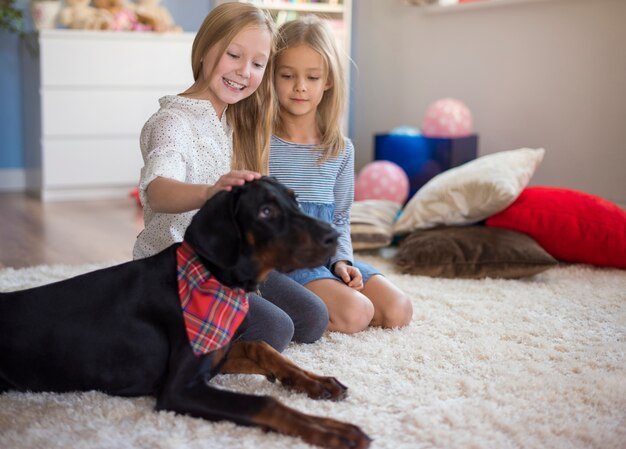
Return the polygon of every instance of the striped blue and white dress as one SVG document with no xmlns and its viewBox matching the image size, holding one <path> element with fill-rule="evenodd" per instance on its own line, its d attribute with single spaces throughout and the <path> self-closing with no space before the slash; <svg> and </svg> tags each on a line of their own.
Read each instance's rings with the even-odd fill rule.
<svg viewBox="0 0 626 449">
<path fill-rule="evenodd" d="M 350 234 L 350 211 L 354 197 L 354 147 L 350 140 L 346 138 L 346 148 L 338 157 L 328 160 L 321 164 L 318 163 L 322 152 L 315 144 L 300 144 L 289 142 L 277 137 L 272 136 L 269 163 L 269 174 L 296 192 L 300 206 L 305 213 L 332 224 L 339 233 L 338 248 L 336 253 L 325 266 L 312 269 L 295 270 L 287 275 L 303 285 L 314 280 L 327 278 L 338 279 L 329 269 L 336 261 L 345 260 L 360 269 L 364 284 L 372 275 L 380 273 L 368 264 L 354 260 Z"/>
</svg>

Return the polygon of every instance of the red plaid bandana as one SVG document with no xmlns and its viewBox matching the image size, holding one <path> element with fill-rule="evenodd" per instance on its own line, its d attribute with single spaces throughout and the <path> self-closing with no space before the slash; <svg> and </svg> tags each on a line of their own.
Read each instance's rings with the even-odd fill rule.
<svg viewBox="0 0 626 449">
<path fill-rule="evenodd" d="M 233 335 L 245 317 L 249 307 L 247 296 L 242 288 L 232 289 L 224 286 L 202 265 L 194 251 L 187 243 L 183 242 L 177 250 L 177 270 L 179 297 L 181 303 L 186 330 L 191 347 L 197 356 L 203 355 L 224 346 L 232 339 Z"/>
</svg>

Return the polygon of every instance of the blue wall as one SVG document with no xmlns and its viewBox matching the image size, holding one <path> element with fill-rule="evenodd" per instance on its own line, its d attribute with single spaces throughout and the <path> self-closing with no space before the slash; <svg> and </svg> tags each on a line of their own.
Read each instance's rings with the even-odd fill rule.
<svg viewBox="0 0 626 449">
<path fill-rule="evenodd" d="M 21 96 L 20 92 L 21 86 L 20 80 L 19 39 L 14 35 L 0 30 L 0 169 L 9 169 L 22 168 L 24 165 L 22 135 Z M 186 31 L 195 32 L 210 9 L 212 4 L 212 0 L 163 0 L 162 4 L 169 9 L 176 22 Z M 18 0 L 17 6 L 24 11 L 26 26 L 28 30 L 32 29 L 27 6 L 29 0 Z"/>
<path fill-rule="evenodd" d="M 22 137 L 21 129 L 22 125 L 20 92 L 19 47 L 19 41 L 17 37 L 6 32 L 0 32 L 0 80 L 0 116 L 0 168 L 19 168 L 23 166 Z"/>
</svg>

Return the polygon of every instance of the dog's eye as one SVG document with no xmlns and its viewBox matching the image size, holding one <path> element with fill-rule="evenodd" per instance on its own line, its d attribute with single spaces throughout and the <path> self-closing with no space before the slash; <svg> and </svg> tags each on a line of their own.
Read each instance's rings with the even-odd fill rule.
<svg viewBox="0 0 626 449">
<path fill-rule="evenodd" d="M 277 208 L 273 205 L 266 205 L 262 206 L 259 212 L 259 218 L 264 219 L 270 219 L 275 217 L 277 213 Z"/>
</svg>

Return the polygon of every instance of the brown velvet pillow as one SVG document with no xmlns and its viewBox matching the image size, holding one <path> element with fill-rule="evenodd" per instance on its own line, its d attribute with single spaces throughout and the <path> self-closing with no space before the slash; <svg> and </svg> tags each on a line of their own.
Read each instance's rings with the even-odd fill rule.
<svg viewBox="0 0 626 449">
<path fill-rule="evenodd" d="M 450 278 L 519 278 L 534 275 L 558 264 L 557 260 L 549 254 L 533 239 L 527 235 L 519 232 L 481 226 L 447 227 L 414 231 L 400 242 L 394 261 L 401 272 L 410 274 Z"/>
</svg>

